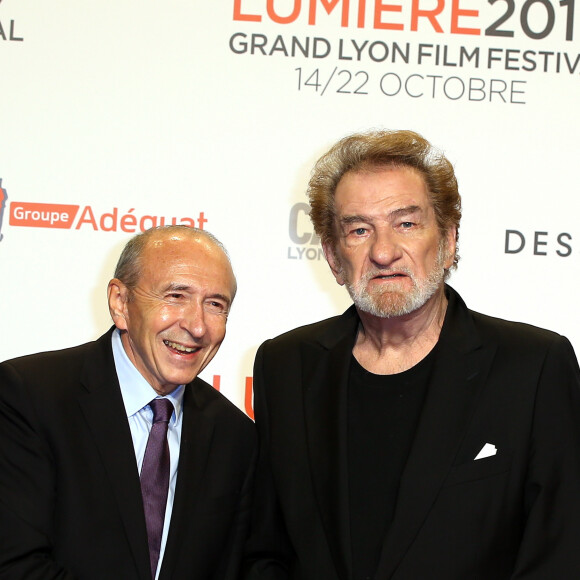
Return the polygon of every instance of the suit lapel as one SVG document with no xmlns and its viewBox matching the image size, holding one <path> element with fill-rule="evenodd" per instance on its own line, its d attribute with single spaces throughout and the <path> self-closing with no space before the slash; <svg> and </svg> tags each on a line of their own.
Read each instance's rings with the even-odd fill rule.
<svg viewBox="0 0 580 580">
<path fill-rule="evenodd" d="M 355 310 L 351 307 L 319 342 L 303 344 L 303 376 L 305 415 L 310 466 L 317 503 L 338 576 L 346 580 L 350 577 L 352 567 L 351 556 L 347 458 L 347 384 L 351 354 L 355 338 L 358 320 Z"/>
<path fill-rule="evenodd" d="M 139 574 L 144 578 L 150 575 L 147 539 L 139 479 L 131 436 L 114 364 L 111 345 L 111 332 L 108 332 L 95 343 L 93 356 L 87 357 L 81 380 L 86 390 L 79 396 L 79 404 L 96 443 L 100 457 L 108 476 L 112 489 Z"/>
<path fill-rule="evenodd" d="M 199 501 L 202 501 L 200 489 L 211 447 L 214 428 L 214 424 L 203 411 L 203 405 L 198 392 L 197 378 L 193 383 L 186 386 L 183 402 L 183 417 L 176 489 L 168 537 L 163 562 L 162 577 L 172 577 L 171 569 L 180 556 L 183 546 L 180 540 L 181 532 L 187 525 L 191 525 L 192 515 L 196 509 Z M 189 546 L 187 550 L 193 550 L 196 546 Z M 198 546 L 203 546 L 203 542 L 199 542 Z"/>
<path fill-rule="evenodd" d="M 436 357 L 419 423 L 410 454 L 401 479 L 394 519 L 385 540 L 377 571 L 376 578 L 384 579 L 390 578 L 415 538 L 429 511 L 454 460 L 472 415 L 495 351 L 494 347 L 484 347 L 481 343 L 466 306 L 452 289 L 448 288 L 449 302 L 446 318 L 437 347 Z"/>
</svg>

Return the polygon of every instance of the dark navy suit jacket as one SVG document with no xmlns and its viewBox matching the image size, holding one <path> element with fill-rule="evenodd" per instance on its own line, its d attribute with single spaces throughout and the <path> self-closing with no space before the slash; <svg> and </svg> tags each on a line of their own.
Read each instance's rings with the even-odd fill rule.
<svg viewBox="0 0 580 580">
<path fill-rule="evenodd" d="M 0 364 L 0 579 L 9 580 L 87 579 L 151 580 L 146 531 L 134 449 L 114 366 L 110 331 L 98 340 L 75 348 L 23 357 Z M 185 388 L 177 484 L 172 516 L 160 580 L 233 580 L 238 578 L 240 557 L 248 526 L 255 447 L 254 427 L 251 421 L 212 387 L 198 378 Z"/>
<path fill-rule="evenodd" d="M 499 320 L 470 311 L 455 291 L 446 287 L 449 302 L 417 431 L 400 483 L 394 519 L 383 540 L 381 554 L 374 580 L 553 580 L 580 579 L 580 371 L 571 345 L 565 337 L 531 326 Z M 359 319 L 354 307 L 341 316 L 301 328 L 264 343 L 257 354 L 254 373 L 255 413 L 260 443 L 253 528 L 247 552 L 246 580 L 352 580 L 347 457 L 347 376 Z M 487 443 L 496 446 L 496 455 L 474 460 Z"/>
</svg>

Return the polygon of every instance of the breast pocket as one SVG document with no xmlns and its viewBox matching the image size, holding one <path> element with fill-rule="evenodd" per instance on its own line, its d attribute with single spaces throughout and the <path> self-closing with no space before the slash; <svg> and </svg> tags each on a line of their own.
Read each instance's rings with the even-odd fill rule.
<svg viewBox="0 0 580 580">
<path fill-rule="evenodd" d="M 497 476 L 509 471 L 511 463 L 511 458 L 509 454 L 498 455 L 476 460 L 455 466 L 450 471 L 444 483 L 444 487 L 448 487 L 461 484 Z"/>
</svg>

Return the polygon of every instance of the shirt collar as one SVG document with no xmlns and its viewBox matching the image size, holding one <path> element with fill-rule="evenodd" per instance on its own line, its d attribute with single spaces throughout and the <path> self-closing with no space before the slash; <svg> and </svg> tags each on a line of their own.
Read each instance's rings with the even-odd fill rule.
<svg viewBox="0 0 580 580">
<path fill-rule="evenodd" d="M 159 396 L 137 369 L 129 358 L 124 348 L 122 343 L 119 329 L 115 329 L 112 334 L 112 347 L 115 365 L 127 417 L 129 417 L 133 415 L 149 404 L 151 400 Z M 182 409 L 184 390 L 184 385 L 181 385 L 165 397 L 171 401 L 174 407 L 175 412 L 174 416 L 176 421 L 178 420 Z"/>
</svg>

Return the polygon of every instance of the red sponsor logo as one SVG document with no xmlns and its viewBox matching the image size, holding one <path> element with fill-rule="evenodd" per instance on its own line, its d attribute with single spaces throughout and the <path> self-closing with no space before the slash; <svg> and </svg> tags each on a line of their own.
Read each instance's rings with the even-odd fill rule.
<svg viewBox="0 0 580 580">
<path fill-rule="evenodd" d="M 38 227 L 66 229 L 70 229 L 72 225 L 80 206 L 78 205 L 53 204 L 21 202 L 13 202 L 10 207 L 10 217 L 9 222 L 11 226 Z"/>
<path fill-rule="evenodd" d="M 191 216 L 174 217 L 135 213 L 135 208 L 131 208 L 125 212 L 120 211 L 117 207 L 103 213 L 95 211 L 92 206 L 88 205 L 82 208 L 78 205 L 53 204 L 29 202 L 11 202 L 10 207 L 10 215 L 9 222 L 11 226 L 68 229 L 78 230 L 82 228 L 97 231 L 115 232 L 120 231 L 130 233 L 142 232 L 153 227 L 169 225 L 183 225 L 203 229 L 208 220 L 202 210 L 197 217 Z"/>
<path fill-rule="evenodd" d="M 388 4 L 383 0 L 376 0 L 367 4 L 367 0 L 350 1 L 344 0 L 340 6 L 342 28 L 353 26 L 356 17 L 356 28 L 365 28 L 370 20 L 374 29 L 396 30 L 401 31 L 409 28 L 413 31 L 419 30 L 419 22 L 427 21 L 436 32 L 444 32 L 439 20 L 441 13 L 446 9 L 452 11 L 449 17 L 451 33 L 477 35 L 481 34 L 480 28 L 467 28 L 459 25 L 460 19 L 479 18 L 479 10 L 460 8 L 460 0 L 438 0 L 436 7 L 419 8 L 419 0 L 415 0 L 411 3 L 404 0 L 393 0 Z M 317 6 L 319 2 L 327 15 L 339 7 L 341 0 L 312 0 L 308 3 L 295 0 L 293 8 L 290 13 L 286 4 L 280 14 L 273 1 L 267 1 L 266 14 L 250 12 L 243 0 L 234 0 L 233 21 L 261 22 L 266 19 L 279 24 L 290 24 L 306 18 L 309 26 L 317 25 Z M 405 24 L 401 19 L 410 21 Z"/>
</svg>

